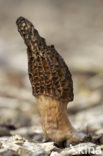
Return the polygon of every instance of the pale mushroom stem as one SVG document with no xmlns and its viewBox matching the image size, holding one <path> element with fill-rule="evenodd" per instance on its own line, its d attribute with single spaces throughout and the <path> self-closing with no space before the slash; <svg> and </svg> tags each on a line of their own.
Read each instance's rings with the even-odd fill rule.
<svg viewBox="0 0 103 156">
<path fill-rule="evenodd" d="M 57 100 L 51 97 L 43 96 L 39 96 L 37 99 L 38 106 L 38 110 L 41 118 L 41 122 L 45 136 L 48 139 L 50 139 L 54 141 L 55 142 L 59 142 L 57 143 L 67 140 L 68 143 L 79 142 L 81 140 L 82 142 L 82 136 L 83 138 L 84 134 L 76 132 L 74 128 L 72 126 L 68 118 L 67 111 L 67 104 L 64 104 Z"/>
</svg>

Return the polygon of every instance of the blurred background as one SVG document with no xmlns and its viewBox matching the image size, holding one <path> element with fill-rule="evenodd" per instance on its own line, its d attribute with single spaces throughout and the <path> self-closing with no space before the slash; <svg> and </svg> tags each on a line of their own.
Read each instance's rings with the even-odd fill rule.
<svg viewBox="0 0 103 156">
<path fill-rule="evenodd" d="M 74 91 L 75 97 L 74 102 L 68 105 L 68 113 L 71 114 L 71 120 L 73 120 L 73 125 L 77 128 L 84 129 L 89 127 L 90 131 L 94 131 L 98 134 L 102 134 L 103 130 L 103 65 L 103 0 L 38 0 L 0 0 L 0 125 L 11 125 L 16 126 L 17 130 L 23 127 L 30 127 L 39 125 L 37 115 L 37 111 L 35 99 L 32 95 L 31 90 L 31 86 L 29 82 L 27 68 L 27 60 L 26 47 L 20 35 L 17 30 L 16 21 L 19 16 L 23 16 L 31 21 L 39 32 L 41 36 L 45 38 L 48 44 L 54 44 L 56 49 L 61 55 L 64 59 L 68 65 L 72 74 L 74 85 Z"/>
</svg>

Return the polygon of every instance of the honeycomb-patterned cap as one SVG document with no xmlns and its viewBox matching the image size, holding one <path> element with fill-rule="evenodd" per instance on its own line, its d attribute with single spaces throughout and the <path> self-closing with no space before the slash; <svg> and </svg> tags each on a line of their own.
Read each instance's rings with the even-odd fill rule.
<svg viewBox="0 0 103 156">
<path fill-rule="evenodd" d="M 49 46 L 46 45 L 45 39 L 40 36 L 38 32 L 34 27 L 31 22 L 30 22 L 26 19 L 22 17 L 19 17 L 17 21 L 18 30 L 23 38 L 27 46 L 28 60 L 28 71 L 30 80 L 32 87 L 33 95 L 36 96 L 42 95 L 49 96 L 50 96 L 63 102 L 66 103 L 73 100 L 73 83 L 71 74 L 68 68 L 63 59 L 58 53 L 55 49 L 53 45 Z"/>
</svg>

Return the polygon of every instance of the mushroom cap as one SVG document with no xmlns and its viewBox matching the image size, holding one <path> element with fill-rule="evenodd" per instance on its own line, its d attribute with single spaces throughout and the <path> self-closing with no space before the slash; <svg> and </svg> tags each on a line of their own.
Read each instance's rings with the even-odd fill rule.
<svg viewBox="0 0 103 156">
<path fill-rule="evenodd" d="M 68 103 L 68 102 L 73 100 L 74 95 L 73 94 L 73 83 L 71 74 L 68 67 L 63 59 L 55 49 L 56 48 L 52 45 L 50 46 L 46 45 L 45 39 L 40 36 L 38 32 L 34 27 L 31 22 L 30 22 L 26 19 L 22 17 L 20 17 L 17 21 L 18 30 L 23 38 L 27 46 L 28 60 L 28 70 L 30 82 L 31 82 L 33 95 L 37 97 L 37 96 L 41 95 L 50 96 L 54 98 L 59 100 L 64 103 Z"/>
</svg>

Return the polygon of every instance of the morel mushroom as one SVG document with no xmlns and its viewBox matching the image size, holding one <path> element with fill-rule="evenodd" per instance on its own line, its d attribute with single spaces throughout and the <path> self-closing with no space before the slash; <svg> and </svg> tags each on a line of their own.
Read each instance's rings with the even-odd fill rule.
<svg viewBox="0 0 103 156">
<path fill-rule="evenodd" d="M 71 74 L 68 68 L 63 59 L 58 53 L 53 45 L 49 46 L 46 44 L 45 39 L 40 36 L 38 32 L 34 27 L 31 22 L 26 19 L 22 17 L 19 17 L 16 22 L 18 27 L 18 30 L 23 38 L 27 47 L 28 61 L 28 71 L 29 77 L 32 87 L 32 91 L 37 101 L 38 105 L 38 109 L 40 114 L 42 126 L 44 133 L 46 138 L 58 143 L 65 141 L 69 143 L 78 142 L 82 140 L 83 140 L 84 136 L 82 133 L 79 133 L 75 131 L 67 117 L 67 103 L 73 100 L 73 83 Z"/>
</svg>

